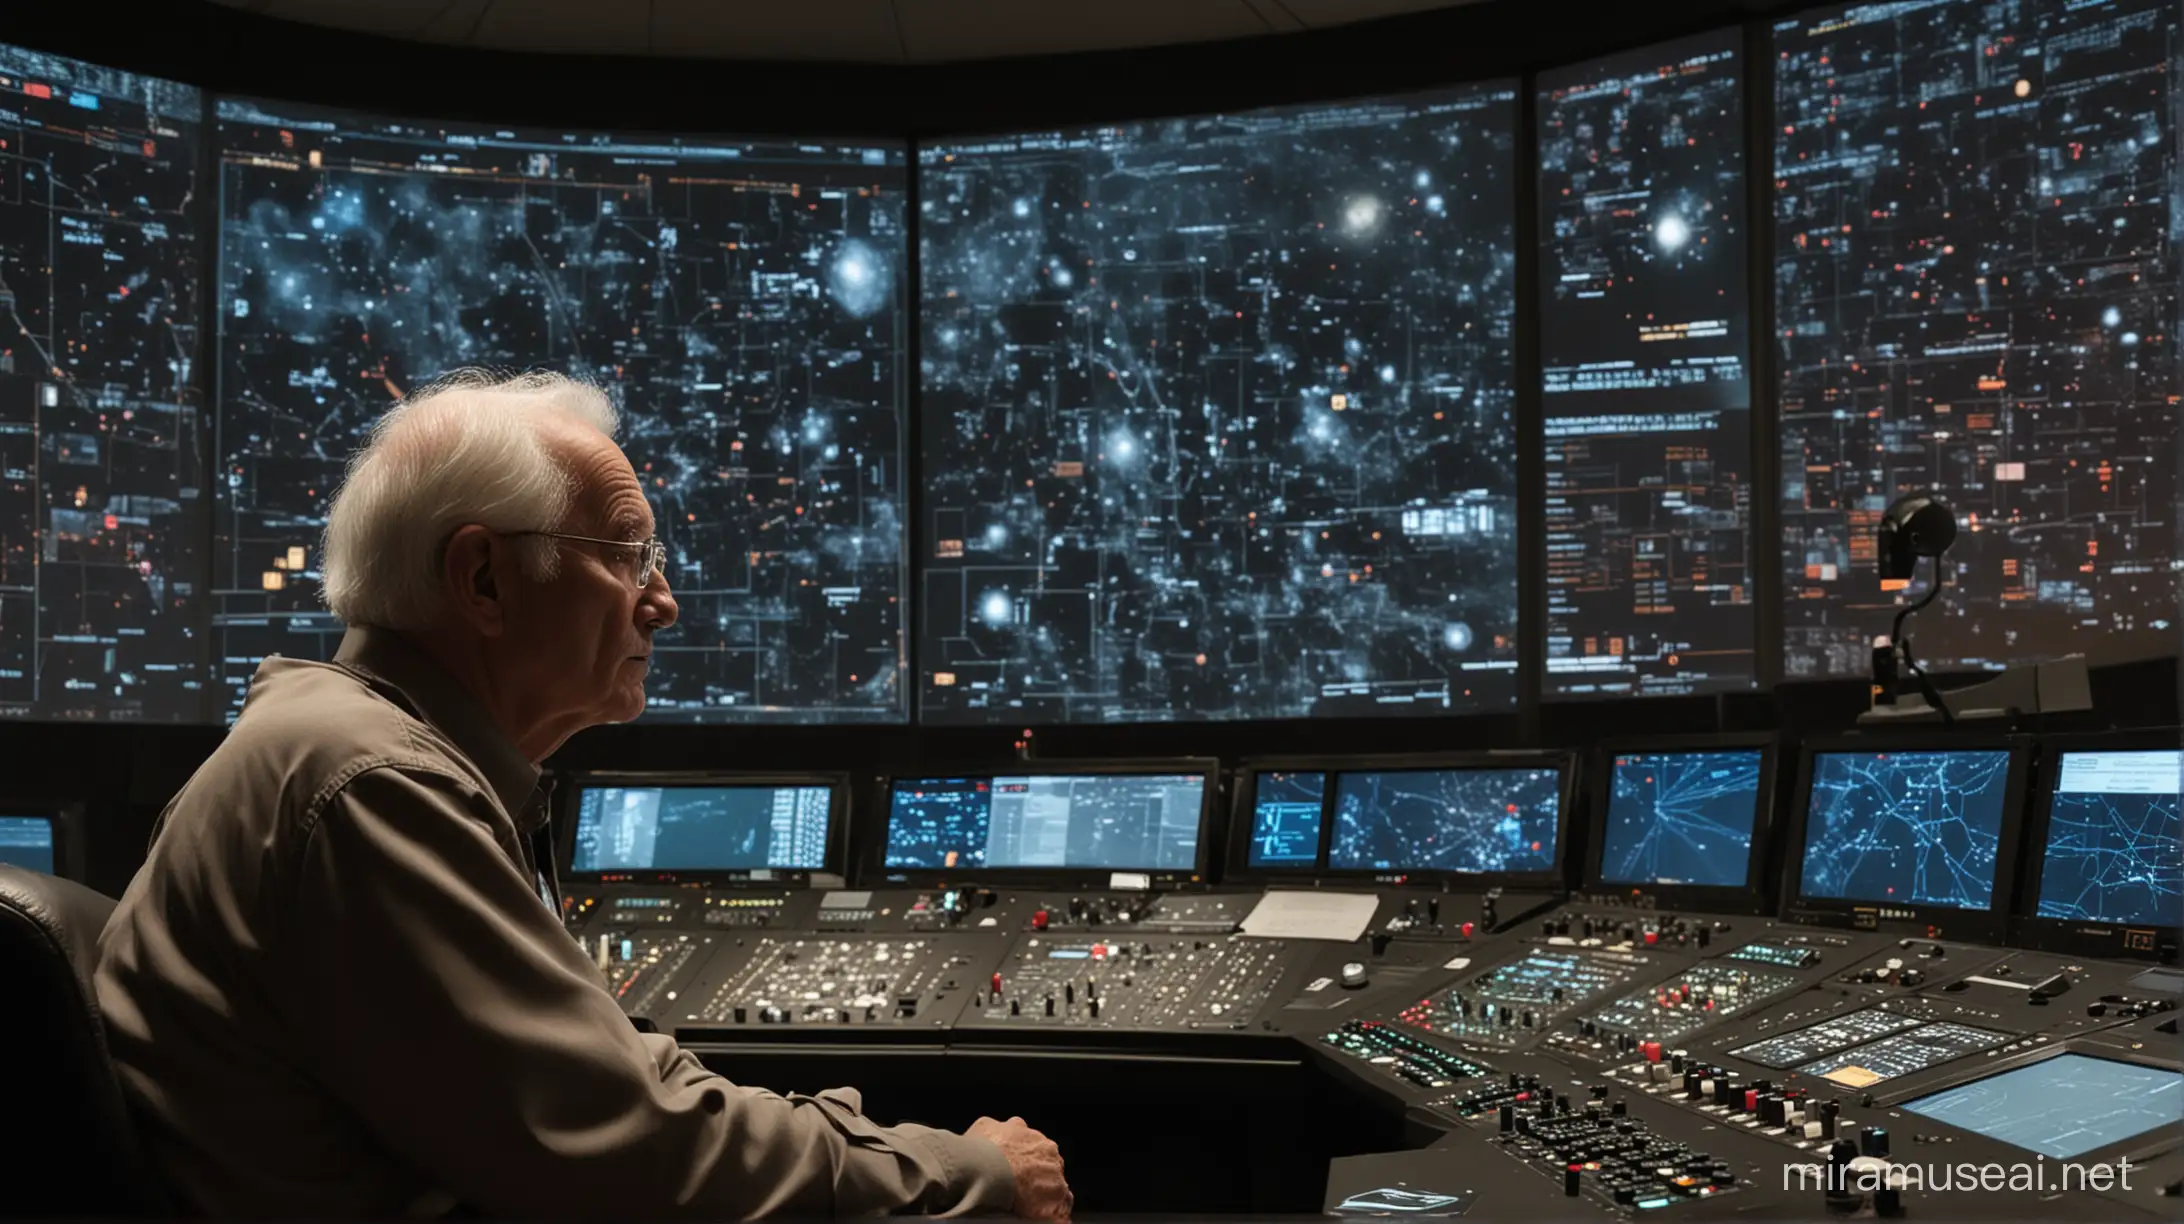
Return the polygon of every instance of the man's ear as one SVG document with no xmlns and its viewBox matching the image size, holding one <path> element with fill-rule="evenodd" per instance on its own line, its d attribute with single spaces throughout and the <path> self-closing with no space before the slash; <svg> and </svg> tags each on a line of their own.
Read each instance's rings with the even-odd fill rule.
<svg viewBox="0 0 2184 1224">
<path fill-rule="evenodd" d="M 486 636 L 497 636 L 504 630 L 505 616 L 499 586 L 511 572 L 516 559 L 508 542 L 485 527 L 474 524 L 462 527 L 450 539 L 443 558 L 441 580 L 454 618 Z"/>
</svg>

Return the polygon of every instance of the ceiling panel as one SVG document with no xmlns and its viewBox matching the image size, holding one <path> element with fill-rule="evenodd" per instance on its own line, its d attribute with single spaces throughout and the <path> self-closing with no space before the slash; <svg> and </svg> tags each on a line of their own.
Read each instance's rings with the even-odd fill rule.
<svg viewBox="0 0 2184 1224">
<path fill-rule="evenodd" d="M 1164 44 L 1269 34 L 1269 22 L 1243 0 L 1098 0 L 1092 3 L 1028 3 L 1023 0 L 896 0 L 912 59 L 927 62 L 1012 55 L 1032 55 Z"/>
<path fill-rule="evenodd" d="M 749 4 L 728 0 L 653 0 L 652 47 L 655 54 L 722 58 L 902 62 L 903 48 L 888 0 L 770 0 Z"/>
<path fill-rule="evenodd" d="M 470 41 L 476 45 L 512 50 L 557 53 L 645 54 L 651 51 L 650 4 L 626 0 L 495 0 L 476 23 Z"/>
<path fill-rule="evenodd" d="M 666 55 L 734 59 L 930 62 L 1119 49 L 1284 33 L 1457 5 L 1475 0 L 217 0 L 231 7 L 289 20 L 379 34 L 536 52 Z"/>
</svg>

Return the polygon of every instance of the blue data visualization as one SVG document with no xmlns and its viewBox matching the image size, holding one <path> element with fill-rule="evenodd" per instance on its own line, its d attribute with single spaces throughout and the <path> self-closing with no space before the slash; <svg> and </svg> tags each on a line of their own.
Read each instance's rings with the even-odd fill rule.
<svg viewBox="0 0 2184 1224">
<path fill-rule="evenodd" d="M 1249 867 L 1312 867 L 1318 862 L 1327 774 L 1320 772 L 1269 772 L 1256 774 L 1252 829 L 1247 859 Z"/>
<path fill-rule="evenodd" d="M 1029 776 L 898 779 L 893 782 L 884 865 L 889 868 L 940 870 L 1049 868 L 1109 870 L 1192 870 L 1196 865 L 1208 780 L 1203 774 L 1085 774 Z"/>
<path fill-rule="evenodd" d="M 2184 1114 L 2184 1073 L 2077 1054 L 2066 1054 L 1914 1100 L 1899 1106 L 1903 1110 L 2056 1159 L 2067 1160 L 2177 1122 Z"/>
<path fill-rule="evenodd" d="M 44 817 L 0 816 L 0 862 L 44 874 L 53 874 L 55 867 L 55 840 L 52 822 Z"/>
<path fill-rule="evenodd" d="M 1443 871 L 1473 874 L 1552 871 L 1556 865 L 1562 789 L 1560 770 L 1548 767 L 1419 769 L 1344 773 L 1337 778 L 1335 827 L 1328 865 L 1339 870 Z"/>
<path fill-rule="evenodd" d="M 1600 868 L 1602 882 L 1621 884 L 1688 885 L 1741 888 L 1748 882 L 1753 833 L 1759 807 L 1762 753 L 1757 749 L 1726 751 L 1627 753 L 1614 760 Z"/>
<path fill-rule="evenodd" d="M 2011 753 L 1997 750 L 1821 752 L 1813 758 L 1800 885 L 1803 897 L 1907 905 L 1921 903 L 1982 912 L 1993 907 L 1999 841 L 2008 790 Z"/>
<path fill-rule="evenodd" d="M 2184 909 L 2184 855 L 2180 855 L 2180 771 L 2184 771 L 2184 751 L 2065 751 L 2056 768 L 2037 912 L 2040 918 L 2097 922 L 2180 925 L 2180 909 Z"/>
</svg>

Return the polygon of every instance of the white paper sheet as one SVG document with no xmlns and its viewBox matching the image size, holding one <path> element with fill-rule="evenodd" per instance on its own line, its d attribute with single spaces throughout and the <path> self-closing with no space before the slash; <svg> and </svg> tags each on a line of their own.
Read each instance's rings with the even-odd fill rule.
<svg viewBox="0 0 2184 1224">
<path fill-rule="evenodd" d="M 1378 908 L 1378 897 L 1373 894 L 1319 891 L 1269 890 L 1241 924 L 1241 933 L 1254 937 L 1353 941 L 1363 935 Z"/>
</svg>

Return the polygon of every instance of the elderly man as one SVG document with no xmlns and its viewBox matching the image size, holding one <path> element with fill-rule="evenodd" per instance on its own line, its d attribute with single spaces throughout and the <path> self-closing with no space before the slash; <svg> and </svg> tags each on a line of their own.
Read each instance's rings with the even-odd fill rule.
<svg viewBox="0 0 2184 1224">
<path fill-rule="evenodd" d="M 331 664 L 268 658 L 230 735 L 164 811 L 148 857 L 104 932 L 97 986 L 123 1082 L 156 1161 L 185 1206 L 214 1216 L 381 1217 L 466 1211 L 519 1217 L 812 1216 L 909 1210 L 1066 1219 L 1071 1205 L 1056 1146 L 1020 1121 L 981 1120 L 966 1134 L 868 1121 L 849 1090 L 786 1098 L 712 1075 L 667 1037 L 636 1032 L 560 924 L 534 836 L 545 819 L 537 764 L 579 729 L 640 714 L 653 636 L 677 618 L 646 496 L 613 438 L 617 414 L 598 390 L 552 375 L 496 380 L 466 374 L 408 399 L 378 424 L 330 509 L 322 562 L 327 603 L 351 627 Z"/>
</svg>

